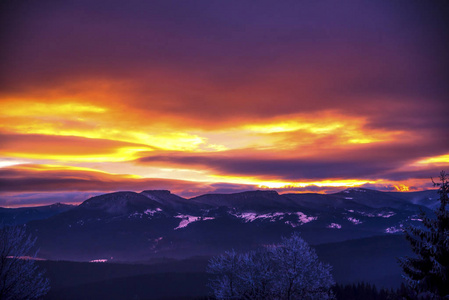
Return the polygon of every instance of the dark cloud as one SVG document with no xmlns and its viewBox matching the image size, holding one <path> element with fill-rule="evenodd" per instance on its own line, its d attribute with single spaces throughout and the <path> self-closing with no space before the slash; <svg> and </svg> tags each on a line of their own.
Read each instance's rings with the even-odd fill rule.
<svg viewBox="0 0 449 300">
<path fill-rule="evenodd" d="M 166 189 L 179 192 L 190 189 L 193 190 L 209 189 L 207 184 L 178 180 L 143 178 L 135 178 L 125 175 L 118 175 L 100 172 L 61 167 L 57 168 L 40 165 L 17 165 L 17 166 L 2 168 L 0 170 L 0 177 L 1 185 L 0 192 L 46 192 L 69 191 L 106 191 L 129 190 Z"/>
<path fill-rule="evenodd" d="M 4 119 L 5 129 L 11 120 L 10 133 L 0 133 L 0 149 L 5 155 L 23 153 L 50 159 L 56 155 L 89 155 L 113 153 L 123 147 L 139 147 L 143 145 L 100 139 L 13 133 L 17 128 L 26 133 L 48 122 L 56 135 L 62 128 L 81 129 L 79 134 L 119 124 L 118 131 L 133 131 L 137 128 L 151 135 L 151 124 L 166 128 L 165 132 L 223 130 L 295 116 L 307 116 L 319 122 L 327 111 L 349 120 L 363 120 L 362 129 L 385 132 L 402 131 L 398 141 L 341 147 L 336 140 L 340 137 L 324 137 L 316 144 L 294 148 L 298 155 L 292 155 L 291 151 L 247 149 L 230 152 L 193 154 L 156 152 L 135 162 L 142 165 L 179 166 L 204 169 L 224 175 L 254 176 L 258 178 L 291 180 L 352 179 L 381 179 L 398 180 L 429 177 L 447 163 L 408 170 L 405 166 L 420 159 L 446 154 L 449 150 L 447 134 L 449 60 L 448 1 L 388 1 L 239 1 L 105 1 L 5 0 L 0 5 L 0 97 L 12 107 L 17 100 L 46 103 L 72 101 L 105 108 L 105 113 L 82 121 L 82 115 L 70 119 L 33 116 L 26 120 Z M 8 191 L 107 191 L 121 189 L 167 188 L 193 195 L 199 191 L 239 191 L 240 185 L 216 185 L 157 179 L 133 179 L 103 173 L 61 170 L 0 169 L 1 189 Z M 307 136 L 294 132 L 285 135 L 284 144 L 298 145 L 294 142 Z M 319 191 L 328 191 L 325 187 L 310 187 Z M 316 153 L 309 152 L 316 145 Z"/>
<path fill-rule="evenodd" d="M 13 8 L 6 9 L 3 33 L 8 46 L 3 49 L 2 88 L 13 91 L 15 86 L 29 87 L 34 90 L 62 88 L 69 82 L 73 83 L 94 78 L 129 82 L 122 94 L 133 107 L 163 114 L 172 114 L 212 122 L 236 116 L 262 117 L 335 108 L 351 114 L 366 114 L 369 118 L 373 106 L 378 105 L 382 111 L 376 113 L 401 120 L 401 111 L 410 107 L 416 113 L 424 100 L 430 107 L 443 103 L 447 94 L 447 51 L 446 7 L 437 1 L 398 1 L 393 4 L 389 1 L 301 2 L 296 1 L 272 2 L 229 1 L 225 2 L 198 1 L 193 4 L 180 1 L 94 1 L 59 2 L 51 1 L 30 2 L 18 1 Z M 418 113 L 412 123 L 420 119 Z"/>
<path fill-rule="evenodd" d="M 436 164 L 430 167 L 424 167 L 412 172 L 398 171 L 403 167 L 422 159 L 446 154 L 449 147 L 449 140 L 434 135 L 434 137 L 425 137 L 418 143 L 414 140 L 410 142 L 391 144 L 392 143 L 369 144 L 352 149 L 331 149 L 325 154 L 302 158 L 290 158 L 276 157 L 272 158 L 258 157 L 249 151 L 245 154 L 228 154 L 224 153 L 220 155 L 213 153 L 201 155 L 197 154 L 173 153 L 148 156 L 138 159 L 136 164 L 188 166 L 199 169 L 205 169 L 222 174 L 238 176 L 254 176 L 267 179 L 298 180 L 352 179 L 381 179 L 398 180 L 414 178 L 427 178 L 433 174 L 437 174 L 440 168 L 448 164 Z"/>
</svg>

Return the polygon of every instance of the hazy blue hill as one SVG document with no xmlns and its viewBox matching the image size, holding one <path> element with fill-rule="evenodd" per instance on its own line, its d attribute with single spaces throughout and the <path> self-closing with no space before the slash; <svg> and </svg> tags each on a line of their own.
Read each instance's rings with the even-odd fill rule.
<svg viewBox="0 0 449 300">
<path fill-rule="evenodd" d="M 323 194 L 306 193 L 304 194 L 284 194 L 283 196 L 288 198 L 292 200 L 295 204 L 315 211 L 319 211 L 337 209 L 344 209 L 350 207 L 353 209 L 359 209 L 361 210 L 369 208 L 369 206 L 365 204 L 359 203 L 348 198 L 350 196 L 344 197 L 340 197 L 338 193 L 333 195 Z"/>
<path fill-rule="evenodd" d="M 207 194 L 189 199 L 194 203 L 205 204 L 216 207 L 227 207 L 232 209 L 254 211 L 263 213 L 275 210 L 290 210 L 295 207 L 297 207 L 293 202 L 274 191 L 257 191 L 252 191 L 229 194 Z"/>
<path fill-rule="evenodd" d="M 24 224 L 30 221 L 35 220 L 45 219 L 57 214 L 73 209 L 73 208 L 77 206 L 58 203 L 53 204 L 45 206 L 30 207 L 12 208 L 6 208 L 0 207 L 0 227 L 6 225 L 19 225 Z"/>
<path fill-rule="evenodd" d="M 387 193 L 369 189 L 359 188 L 350 188 L 330 195 L 337 197 L 341 199 L 345 199 L 350 200 L 357 203 L 374 208 L 384 208 L 409 209 L 413 209 L 413 204 L 403 201 L 395 196 L 397 195 L 393 193 Z"/>
<path fill-rule="evenodd" d="M 412 192 L 387 192 L 384 194 L 391 195 L 394 197 L 403 201 L 417 205 L 421 205 L 433 210 L 438 207 L 440 203 L 439 199 L 438 190 L 434 189 L 435 190 L 431 190 Z"/>
<path fill-rule="evenodd" d="M 406 256 L 413 256 L 408 243 L 403 235 L 389 235 L 387 236 L 378 236 L 347 241 L 336 243 L 323 244 L 315 246 L 316 251 L 320 259 L 328 263 L 333 266 L 333 274 L 337 282 L 342 283 L 351 283 L 363 281 L 375 284 L 379 287 L 398 287 L 402 281 L 401 274 L 401 269 L 398 264 L 396 258 Z"/>
</svg>

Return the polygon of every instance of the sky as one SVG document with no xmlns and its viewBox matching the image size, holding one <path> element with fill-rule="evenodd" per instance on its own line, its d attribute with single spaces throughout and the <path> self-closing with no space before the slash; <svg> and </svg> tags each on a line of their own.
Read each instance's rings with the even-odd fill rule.
<svg viewBox="0 0 449 300">
<path fill-rule="evenodd" d="M 102 0 L 52 1 L 4 0 L 0 8 L 0 198 L 0 206 L 11 207 L 59 202 L 78 203 L 93 195 L 122 190 L 166 189 L 187 198 L 207 193 L 226 193 L 260 189 L 274 189 L 280 193 L 297 192 L 331 193 L 350 187 L 363 187 L 387 191 L 412 191 L 432 188 L 430 177 L 437 177 L 441 170 L 449 170 L 448 99 L 449 48 L 448 3 L 444 1 L 345 1 L 205 1 L 120 1 Z"/>
</svg>

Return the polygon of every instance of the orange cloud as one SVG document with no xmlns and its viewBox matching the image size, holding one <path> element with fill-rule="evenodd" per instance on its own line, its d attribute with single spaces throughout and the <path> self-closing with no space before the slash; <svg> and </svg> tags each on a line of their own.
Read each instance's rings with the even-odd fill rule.
<svg viewBox="0 0 449 300">
<path fill-rule="evenodd" d="M 119 9 L 113 6 L 100 15 L 90 1 L 74 6 L 70 1 L 57 5 L 30 2 L 26 5 L 6 6 L 4 16 L 12 25 L 5 30 L 5 45 L 2 49 L 0 77 L 0 166 L 6 167 L 23 162 L 65 166 L 64 180 L 68 180 L 71 171 L 77 179 L 75 186 L 95 189 L 94 185 L 77 180 L 82 172 L 73 167 L 89 167 L 102 187 L 116 180 L 133 185 L 147 177 L 178 180 L 187 178 L 196 184 L 222 183 L 300 189 L 314 186 L 319 188 L 358 184 L 418 186 L 410 181 L 434 175 L 448 165 L 447 112 L 447 80 L 440 62 L 448 50 L 440 36 L 447 36 L 443 25 L 447 15 L 426 4 L 397 10 L 382 2 L 354 7 L 337 5 L 331 15 L 311 4 L 260 6 L 257 10 L 245 9 L 231 2 L 223 4 L 225 9 L 212 9 L 209 3 L 201 2 L 194 6 L 184 5 L 175 22 L 171 10 L 164 5 L 145 1 L 136 6 L 130 2 Z M 143 178 L 108 177 L 107 172 L 132 174 Z M 56 170 L 42 168 L 41 174 L 57 174 Z M 360 17 L 360 10 L 373 17 L 368 20 Z M 22 170 L 24 175 L 37 176 L 34 172 Z"/>
<path fill-rule="evenodd" d="M 180 192 L 187 190 L 207 190 L 208 186 L 204 184 L 187 181 L 163 179 L 142 178 L 134 175 L 113 174 L 85 168 L 49 165 L 42 165 L 24 164 L 4 168 L 0 168 L 0 179 L 2 183 L 1 193 L 12 192 L 74 191 L 105 191 L 128 190 L 163 189 L 169 189 L 173 191 Z"/>
<path fill-rule="evenodd" d="M 0 153 L 4 156 L 34 159 L 72 161 L 95 161 L 99 162 L 116 161 L 124 161 L 137 158 L 136 153 L 143 151 L 151 151 L 154 149 L 149 146 L 105 139 L 94 139 L 82 137 L 35 134 L 8 134 L 2 133 L 0 137 L 2 141 L 0 145 Z"/>
<path fill-rule="evenodd" d="M 294 149 L 298 147 L 318 149 L 325 147 L 351 147 L 358 144 L 367 144 L 389 142 L 395 140 L 414 137 L 413 133 L 404 134 L 404 130 L 396 130 L 369 128 L 367 116 L 355 116 L 324 110 L 317 114 L 290 114 L 262 119 L 249 117 L 226 120 L 217 120 L 212 123 L 197 125 L 198 119 L 187 117 L 175 109 L 170 113 L 161 114 L 157 104 L 142 108 L 141 106 L 133 107 L 121 99 L 126 98 L 119 86 L 118 96 L 114 94 L 113 87 L 100 85 L 94 91 L 87 90 L 92 84 L 81 83 L 75 97 L 69 97 L 66 93 L 74 91 L 69 87 L 64 87 L 68 90 L 49 91 L 49 96 L 44 94 L 26 98 L 6 96 L 0 104 L 3 113 L 1 117 L 3 131 L 15 134 L 35 134 L 51 136 L 68 136 L 117 141 L 138 144 L 170 151 L 218 151 L 247 148 L 272 149 Z"/>
</svg>

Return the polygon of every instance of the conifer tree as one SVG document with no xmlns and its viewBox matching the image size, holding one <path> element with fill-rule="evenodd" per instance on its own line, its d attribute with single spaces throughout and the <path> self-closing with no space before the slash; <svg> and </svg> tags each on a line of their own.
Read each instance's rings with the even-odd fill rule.
<svg viewBox="0 0 449 300">
<path fill-rule="evenodd" d="M 405 237 L 409 241 L 412 251 L 418 256 L 413 258 L 410 257 L 400 258 L 399 262 L 405 274 L 403 276 L 414 294 L 415 298 L 440 299 L 449 299 L 449 212 L 447 208 L 449 201 L 448 194 L 449 188 L 448 177 L 443 170 L 440 174 L 440 183 L 434 183 L 435 186 L 439 186 L 439 196 L 440 206 L 434 212 L 436 217 L 429 217 L 422 210 L 420 216 L 424 228 L 409 226 L 405 231 Z"/>
</svg>

